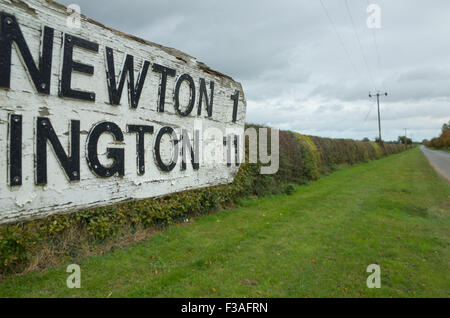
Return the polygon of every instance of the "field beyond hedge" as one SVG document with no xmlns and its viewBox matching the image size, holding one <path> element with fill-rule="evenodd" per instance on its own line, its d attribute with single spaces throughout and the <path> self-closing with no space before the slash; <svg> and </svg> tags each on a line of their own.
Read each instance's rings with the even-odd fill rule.
<svg viewBox="0 0 450 318">
<path fill-rule="evenodd" d="M 40 273 L 35 272 L 8 279 L 0 284 L 0 297 L 260 297 L 450 297 L 450 215 L 450 188 L 432 169 L 418 147 L 405 152 L 338 171 L 313 183 L 297 187 L 292 195 L 283 194 L 268 196 L 260 200 L 251 199 L 239 201 L 239 207 L 192 219 L 189 224 L 171 226 L 149 239 L 131 246 L 88 258 L 78 263 L 81 267 L 81 289 L 67 289 L 66 284 L 66 264 Z M 366 288 L 366 266 L 374 263 L 381 266 L 381 289 Z"/>
</svg>

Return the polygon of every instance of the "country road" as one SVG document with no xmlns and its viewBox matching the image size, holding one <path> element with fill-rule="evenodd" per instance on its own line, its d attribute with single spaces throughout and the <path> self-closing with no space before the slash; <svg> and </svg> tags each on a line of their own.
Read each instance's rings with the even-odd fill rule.
<svg viewBox="0 0 450 318">
<path fill-rule="evenodd" d="M 437 172 L 450 184 L 450 153 L 442 152 L 444 151 L 431 150 L 425 147 L 426 146 L 421 146 L 420 148 L 427 158 L 430 163 Z"/>
</svg>

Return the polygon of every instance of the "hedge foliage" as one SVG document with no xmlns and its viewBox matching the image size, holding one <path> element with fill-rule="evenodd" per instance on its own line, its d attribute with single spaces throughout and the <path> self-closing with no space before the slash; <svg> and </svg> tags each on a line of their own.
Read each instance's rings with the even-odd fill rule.
<svg viewBox="0 0 450 318">
<path fill-rule="evenodd" d="M 250 196 L 261 196 L 283 192 L 289 195 L 295 191 L 295 184 L 304 184 L 334 170 L 338 165 L 362 162 L 375 159 L 404 150 L 404 146 L 397 144 L 380 144 L 343 139 L 333 139 L 302 135 L 298 133 L 287 131 L 280 131 L 280 169 L 275 175 L 263 175 L 259 174 L 260 164 L 243 163 L 232 184 L 223 185 L 178 193 L 156 198 L 85 210 L 63 215 L 49 217 L 45 219 L 9 225 L 0 227 L 0 273 L 18 272 L 26 266 L 34 252 L 45 242 L 63 240 L 67 231 L 77 231 L 89 241 L 96 242 L 119 235 L 124 228 L 130 230 L 171 224 L 195 216 L 199 216 L 223 207 L 232 205 L 237 199 Z"/>
<path fill-rule="evenodd" d="M 442 128 L 442 131 L 440 136 L 432 139 L 426 143 L 426 146 L 429 147 L 439 149 L 450 149 L 450 120 L 449 123 L 444 124 Z"/>
</svg>

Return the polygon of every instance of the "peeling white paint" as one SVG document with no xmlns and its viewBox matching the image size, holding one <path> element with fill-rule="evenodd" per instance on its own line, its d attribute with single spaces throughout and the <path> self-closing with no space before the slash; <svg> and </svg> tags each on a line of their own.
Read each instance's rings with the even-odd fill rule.
<svg viewBox="0 0 450 318">
<path fill-rule="evenodd" d="M 200 165 L 200 170 L 193 170 L 189 162 L 186 171 L 181 171 L 181 154 L 174 170 L 169 173 L 160 171 L 154 162 L 153 143 L 157 131 L 163 126 L 184 127 L 192 132 L 195 121 L 200 119 L 203 129 L 215 127 L 225 132 L 226 128 L 243 129 L 245 121 L 246 102 L 241 85 L 230 78 L 208 68 L 193 57 L 174 49 L 168 48 L 115 31 L 82 16 L 82 29 L 67 28 L 66 21 L 68 15 L 64 7 L 51 1 L 39 0 L 1 0 L 0 11 L 15 15 L 35 61 L 40 51 L 41 32 L 44 25 L 55 28 L 51 85 L 51 94 L 47 96 L 37 94 L 16 49 L 13 49 L 10 90 L 0 88 L 0 224 L 43 217 L 89 207 L 100 206 L 125 201 L 159 196 L 174 192 L 232 182 L 238 168 L 234 164 L 230 167 L 223 165 Z M 135 63 L 135 78 L 141 69 L 144 60 L 176 69 L 177 76 L 168 78 L 164 113 L 157 112 L 157 106 L 160 75 L 149 70 L 137 109 L 129 109 L 126 84 L 122 95 L 121 106 L 110 106 L 105 70 L 105 46 L 113 47 L 116 72 L 121 71 L 125 54 L 133 54 Z M 69 182 L 49 146 L 47 155 L 48 181 L 47 186 L 36 186 L 34 173 L 35 137 L 35 124 L 37 116 L 44 116 L 49 118 L 66 152 L 68 148 L 68 128 L 71 120 L 80 120 L 81 165 L 79 182 Z M 85 158 L 87 133 L 99 121 L 110 121 L 118 124 L 124 134 L 122 146 L 125 150 L 125 176 L 100 179 L 91 172 Z M 62 38 L 64 33 L 86 38 L 101 45 L 97 54 L 78 48 L 74 48 L 74 60 L 94 66 L 94 74 L 90 76 L 74 72 L 72 76 L 72 88 L 96 92 L 96 102 L 92 103 L 58 97 L 58 90 L 62 58 Z M 10 113 L 23 115 L 22 186 L 13 188 L 8 185 L 8 117 Z M 173 98 L 176 77 L 184 73 L 190 74 L 194 79 L 197 93 L 196 104 L 191 115 L 183 118 L 175 112 Z M 154 125 L 155 134 L 146 136 L 145 143 L 145 159 L 146 173 L 142 176 L 137 175 L 136 162 L 136 134 L 126 134 L 126 124 L 137 124 Z M 199 90 L 199 78 L 205 78 L 209 90 L 209 81 L 215 81 L 213 116 L 208 119 L 205 105 L 200 116 L 196 116 Z M 119 147 L 107 136 L 101 136 L 98 149 L 103 163 L 108 161 L 105 155 L 105 147 Z M 233 101 L 229 98 L 237 90 L 241 91 L 236 123 L 232 122 Z M 189 94 L 181 90 L 181 104 L 186 105 Z M 163 157 L 170 150 L 163 149 Z"/>
<path fill-rule="evenodd" d="M 16 200 L 15 204 L 20 208 L 23 208 L 26 204 L 31 203 L 32 203 L 35 198 L 37 197 L 36 193 L 30 192 L 29 193 L 21 195 L 22 196 L 16 196 Z"/>
</svg>

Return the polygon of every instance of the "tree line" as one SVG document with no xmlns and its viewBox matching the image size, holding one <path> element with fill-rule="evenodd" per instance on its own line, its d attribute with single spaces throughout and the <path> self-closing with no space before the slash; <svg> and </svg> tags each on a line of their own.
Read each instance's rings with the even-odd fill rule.
<svg viewBox="0 0 450 318">
<path fill-rule="evenodd" d="M 440 149 L 449 149 L 450 147 L 450 121 L 449 119 L 448 123 L 444 123 L 442 127 L 441 134 L 439 137 L 432 138 L 431 140 L 425 140 L 424 139 L 423 144 L 429 147 Z"/>
</svg>

